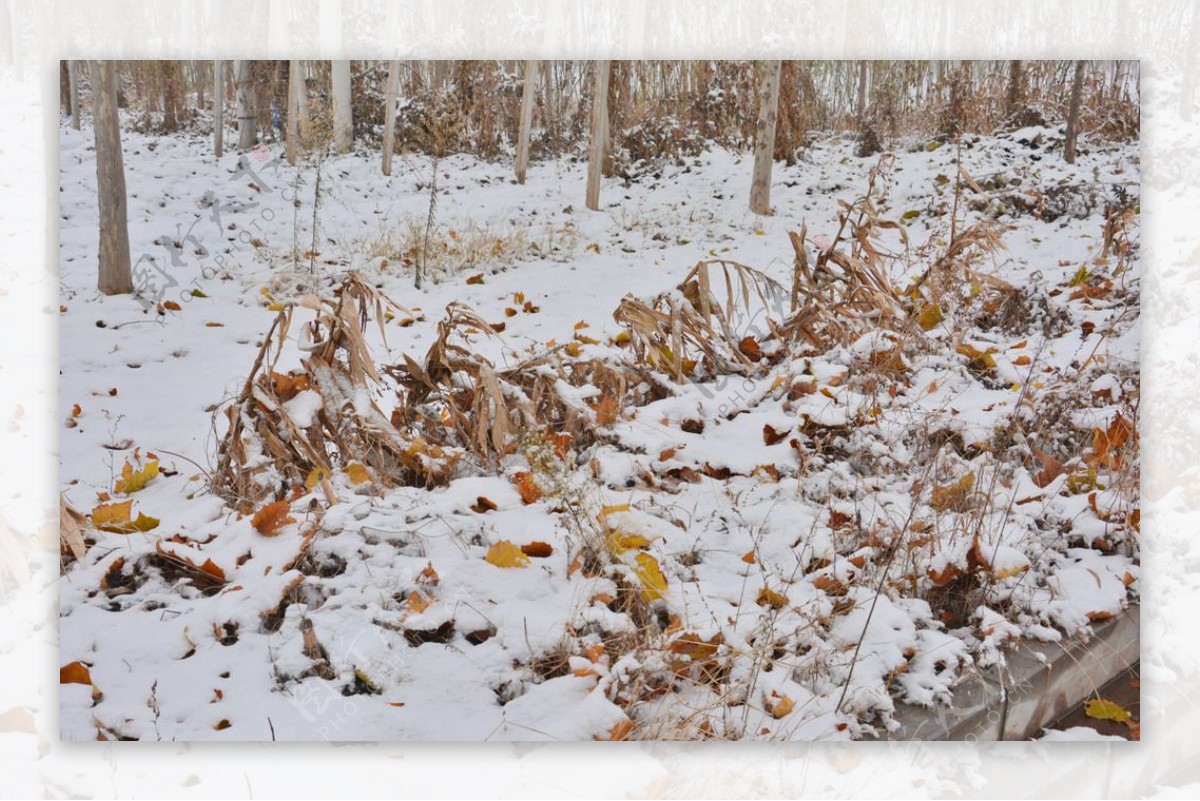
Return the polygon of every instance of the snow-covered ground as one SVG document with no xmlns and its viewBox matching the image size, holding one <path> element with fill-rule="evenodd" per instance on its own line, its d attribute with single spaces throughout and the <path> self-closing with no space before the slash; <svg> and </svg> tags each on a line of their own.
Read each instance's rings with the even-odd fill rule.
<svg viewBox="0 0 1200 801">
<path fill-rule="evenodd" d="M 288 167 L 278 146 L 216 160 L 206 140 L 124 134 L 131 240 L 141 298 L 96 293 L 96 178 L 90 132 L 63 128 L 61 158 L 61 488 L 82 512 L 114 499 L 160 522 L 134 534 L 88 530 L 89 550 L 60 580 L 62 664 L 87 666 L 87 680 L 61 687 L 63 738 L 428 740 L 669 738 L 846 739 L 887 727 L 895 703 L 944 704 L 959 676 L 996 665 L 1016 640 L 1074 638 L 1138 598 L 1136 435 L 1122 435 L 1123 421 L 1137 423 L 1140 272 L 1137 257 L 1138 146 L 1090 143 L 1073 167 L 1061 162 L 1052 128 L 897 152 L 874 197 L 882 218 L 903 222 L 909 249 L 891 232 L 890 281 L 903 290 L 946 250 L 956 209 L 956 232 L 994 216 L 1005 247 L 979 257 L 962 296 L 919 336 L 889 339 L 879 331 L 824 352 L 798 350 L 747 375 L 678 383 L 667 397 L 617 410 L 604 439 L 555 463 L 540 498 L 528 504 L 511 478 L 532 467 L 521 449 L 490 471 L 464 460 L 448 487 L 383 489 L 340 472 L 331 478 L 338 504 L 313 487 L 290 499 L 290 522 L 271 538 L 206 490 L 230 401 L 238 395 L 280 307 L 312 293 L 327 295 L 353 269 L 414 314 L 389 316 L 386 343 L 367 326 L 376 364 L 423 361 L 448 303 L 464 303 L 505 330 L 468 346 L 498 365 L 512 365 L 556 340 L 596 358 L 632 359 L 612 313 L 627 294 L 645 299 L 673 289 L 698 262 L 719 258 L 754 267 L 788 288 L 794 261 L 788 231 L 835 238 L 840 204 L 861 197 L 879 157 L 856 158 L 851 140 L 825 137 L 794 167 L 775 166 L 772 218 L 747 212 L 750 159 L 718 149 L 627 181 L 605 179 L 600 213 L 583 208 L 584 162 L 534 163 L 524 186 L 512 182 L 510 166 L 456 156 L 439 162 L 432 242 L 445 269 L 418 291 L 407 261 L 427 230 L 432 163 L 406 156 L 385 179 L 374 154 L 337 157 L 317 169 Z M 580 569 L 580 516 L 607 528 L 619 541 L 605 570 Z M 502 568 L 486 557 L 501 543 L 548 543 L 550 553 Z M 1014 286 L 1027 303 L 986 310 L 989 275 Z M 116 492 L 126 462 L 135 470 L 156 460 L 162 473 L 134 492 Z M 1105 249 L 1105 203 L 1135 210 Z M 654 615 L 638 621 L 620 597 L 634 588 Z M 288 411 L 309 418 L 317 407 L 301 392 Z M 274 369 L 299 368 L 301 352 L 293 344 Z M 1129 235 L 1131 260 L 1113 251 Z M 957 181 L 956 155 L 972 180 Z"/>
</svg>

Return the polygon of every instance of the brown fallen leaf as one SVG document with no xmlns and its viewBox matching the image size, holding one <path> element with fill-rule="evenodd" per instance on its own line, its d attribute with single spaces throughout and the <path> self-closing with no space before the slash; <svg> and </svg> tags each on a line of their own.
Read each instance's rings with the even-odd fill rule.
<svg viewBox="0 0 1200 801">
<path fill-rule="evenodd" d="M 772 446 L 777 444 L 785 439 L 791 431 L 791 427 L 781 430 L 777 430 L 769 424 L 764 424 L 763 429 L 763 437 L 764 441 L 767 446 Z"/>
<path fill-rule="evenodd" d="M 74 661 L 60 668 L 60 684 L 77 684 L 92 685 L 89 668 L 80 661 Z"/>
<path fill-rule="evenodd" d="M 484 513 L 497 510 L 497 505 L 489 499 L 484 496 L 478 496 L 475 503 L 470 507 L 472 511 L 479 513 Z"/>
<path fill-rule="evenodd" d="M 553 552 L 553 548 L 550 544 L 539 541 L 533 541 L 520 547 L 520 550 L 527 556 L 535 558 L 548 558 Z"/>
<path fill-rule="evenodd" d="M 282 526 L 296 521 L 288 513 L 290 509 L 289 504 L 284 500 L 265 505 L 252 518 L 252 526 L 261 534 L 265 536 L 276 536 Z"/>
<path fill-rule="evenodd" d="M 523 471 L 513 475 L 512 479 L 512 483 L 516 486 L 524 504 L 528 505 L 534 503 L 540 499 L 543 494 L 531 472 Z"/>
</svg>

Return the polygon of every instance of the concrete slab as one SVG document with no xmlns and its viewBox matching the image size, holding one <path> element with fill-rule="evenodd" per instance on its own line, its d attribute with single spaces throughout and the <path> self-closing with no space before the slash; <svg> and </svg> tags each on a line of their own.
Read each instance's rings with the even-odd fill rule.
<svg viewBox="0 0 1200 801">
<path fill-rule="evenodd" d="M 1096 624 L 1090 637 L 1057 644 L 1027 643 L 1007 655 L 1007 667 L 977 672 L 961 681 L 954 691 L 952 705 L 930 708 L 899 704 L 895 718 L 902 726 L 886 737 L 892 740 L 927 740 L 984 741 L 1029 739 L 1140 660 L 1140 628 L 1138 607 L 1134 606 L 1115 618 Z"/>
</svg>

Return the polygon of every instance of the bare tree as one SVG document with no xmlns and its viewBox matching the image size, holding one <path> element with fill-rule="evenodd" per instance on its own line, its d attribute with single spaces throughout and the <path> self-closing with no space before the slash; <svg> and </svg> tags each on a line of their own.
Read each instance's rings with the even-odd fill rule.
<svg viewBox="0 0 1200 801">
<path fill-rule="evenodd" d="M 385 107 L 385 119 L 382 164 L 382 171 L 385 176 L 390 176 L 392 169 L 392 160 L 395 144 L 395 125 L 396 107 L 401 65 L 400 61 L 394 60 L 389 62 Z"/>
<path fill-rule="evenodd" d="M 755 135 L 753 178 L 750 197 L 750 209 L 754 214 L 767 215 L 772 213 L 770 205 L 770 187 L 778 112 L 778 104 L 782 61 L 769 61 L 765 63 L 759 87 L 759 113 Z"/>
<path fill-rule="evenodd" d="M 1074 164 L 1076 156 L 1076 146 L 1079 126 L 1080 110 L 1086 61 L 1080 60 L 1075 62 L 1075 66 L 1064 147 L 1064 158 L 1067 163 Z"/>
<path fill-rule="evenodd" d="M 305 91 L 302 61 L 292 60 L 289 63 L 289 73 L 287 103 L 286 156 L 288 163 L 294 165 L 296 160 L 301 112 L 300 94 Z"/>
<path fill-rule="evenodd" d="M 204 62 L 190 61 L 188 63 L 192 76 L 192 81 L 196 89 L 197 97 L 196 109 L 202 113 L 206 105 L 204 72 L 202 66 Z"/>
<path fill-rule="evenodd" d="M 867 100 L 867 91 L 869 76 L 869 62 L 862 59 L 859 63 L 859 71 L 857 92 L 856 115 L 856 120 L 860 130 L 864 125 Z"/>
<path fill-rule="evenodd" d="M 529 157 L 530 139 L 538 61 L 529 60 L 525 62 L 515 169 L 518 183 L 525 184 Z"/>
<path fill-rule="evenodd" d="M 1009 65 L 1009 79 L 1006 98 L 1005 109 L 1006 116 L 1010 117 L 1016 113 L 1023 101 L 1024 93 L 1024 74 L 1022 62 L 1018 60 L 1010 60 Z"/>
<path fill-rule="evenodd" d="M 223 156 L 224 122 L 224 98 L 223 73 L 224 61 L 214 60 L 213 64 L 214 72 L 214 88 L 213 95 L 214 99 L 213 120 L 214 154 L 219 160 Z"/>
<path fill-rule="evenodd" d="M 162 90 L 163 114 L 163 130 L 167 133 L 172 133 L 178 130 L 179 125 L 178 118 L 180 88 L 179 83 L 179 62 L 170 60 L 159 62 L 158 76 Z"/>
<path fill-rule="evenodd" d="M 69 83 L 69 98 L 71 118 L 71 125 L 76 130 L 80 130 L 80 105 L 78 81 L 78 62 L 74 61 L 68 61 Z"/>
<path fill-rule="evenodd" d="M 331 75 L 333 106 L 333 137 L 334 151 L 340 153 L 348 152 L 353 146 L 353 126 L 351 88 L 351 62 L 343 60 L 331 61 Z"/>
<path fill-rule="evenodd" d="M 252 62 L 248 60 L 238 60 L 236 68 L 236 109 L 239 133 L 238 148 L 243 151 L 248 150 L 255 145 L 257 138 L 255 112 L 255 95 L 252 77 Z"/>
<path fill-rule="evenodd" d="M 610 67 L 610 62 L 606 60 L 593 61 L 594 85 L 592 104 L 586 198 L 586 208 L 595 211 L 599 210 L 599 194 L 608 126 L 608 106 Z"/>
<path fill-rule="evenodd" d="M 128 232 L 127 203 L 117 104 L 118 86 L 118 64 L 112 61 L 100 61 L 91 63 L 91 80 L 93 104 L 93 118 L 97 171 L 97 189 L 99 212 L 99 268 L 98 289 L 106 295 L 125 294 L 133 292 Z"/>
</svg>

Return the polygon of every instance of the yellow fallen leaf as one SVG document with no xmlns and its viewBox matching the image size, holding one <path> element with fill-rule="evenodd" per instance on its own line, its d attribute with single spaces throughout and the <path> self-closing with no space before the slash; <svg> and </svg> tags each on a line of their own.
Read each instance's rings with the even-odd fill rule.
<svg viewBox="0 0 1200 801">
<path fill-rule="evenodd" d="M 305 485 L 308 490 L 313 490 L 322 479 L 331 477 L 330 473 L 327 469 L 320 467 L 312 469 L 305 480 Z"/>
<path fill-rule="evenodd" d="M 935 303 L 926 303 L 919 312 L 916 319 L 921 328 L 927 332 L 939 324 L 945 319 L 940 305 Z"/>
<path fill-rule="evenodd" d="M 967 368 L 979 372 L 996 369 L 996 363 L 992 354 L 995 350 L 982 351 L 970 344 L 965 343 L 956 348 L 957 353 L 968 358 Z"/>
<path fill-rule="evenodd" d="M 97 529 L 117 533 L 128 534 L 136 531 L 145 532 L 151 530 L 159 525 L 159 520 L 148 516 L 140 512 L 136 519 L 131 520 L 132 499 L 121 503 L 101 504 L 95 507 L 92 512 L 92 523 Z"/>
<path fill-rule="evenodd" d="M 650 540 L 639 534 L 631 533 L 615 532 L 611 538 L 612 549 L 619 553 L 624 551 L 645 548 L 650 546 Z"/>
<path fill-rule="evenodd" d="M 642 592 L 643 598 L 647 601 L 652 601 L 662 598 L 667 588 L 667 581 L 661 570 L 658 561 L 648 553 L 639 553 L 636 557 L 637 566 L 635 571 L 644 588 Z"/>
<path fill-rule="evenodd" d="M 351 483 L 356 485 L 361 483 L 368 482 L 372 480 L 370 473 L 364 466 L 358 463 L 352 463 L 347 466 L 346 471 Z"/>
<path fill-rule="evenodd" d="M 787 605 L 788 601 L 787 597 L 781 593 L 764 586 L 759 592 L 756 599 L 756 603 L 761 606 L 769 606 L 774 609 L 780 609 Z"/>
<path fill-rule="evenodd" d="M 135 471 L 132 466 L 127 460 L 122 470 L 122 477 L 115 482 L 114 491 L 120 494 L 129 494 L 141 490 L 151 480 L 159 475 L 159 465 L 157 460 L 152 460 L 140 469 Z"/>
<path fill-rule="evenodd" d="M 1085 704 L 1085 715 L 1098 720 L 1109 720 L 1120 723 L 1129 720 L 1132 716 L 1130 712 L 1118 704 L 1104 699 L 1097 698 L 1088 700 Z"/>
<path fill-rule="evenodd" d="M 957 483 L 933 488 L 930 506 L 937 511 L 963 511 L 967 508 L 970 497 L 975 484 L 975 473 L 967 473 Z"/>
<path fill-rule="evenodd" d="M 528 566 L 530 559 L 518 546 L 508 540 L 502 540 L 495 543 L 490 547 L 484 560 L 500 568 L 516 568 Z"/>
</svg>

